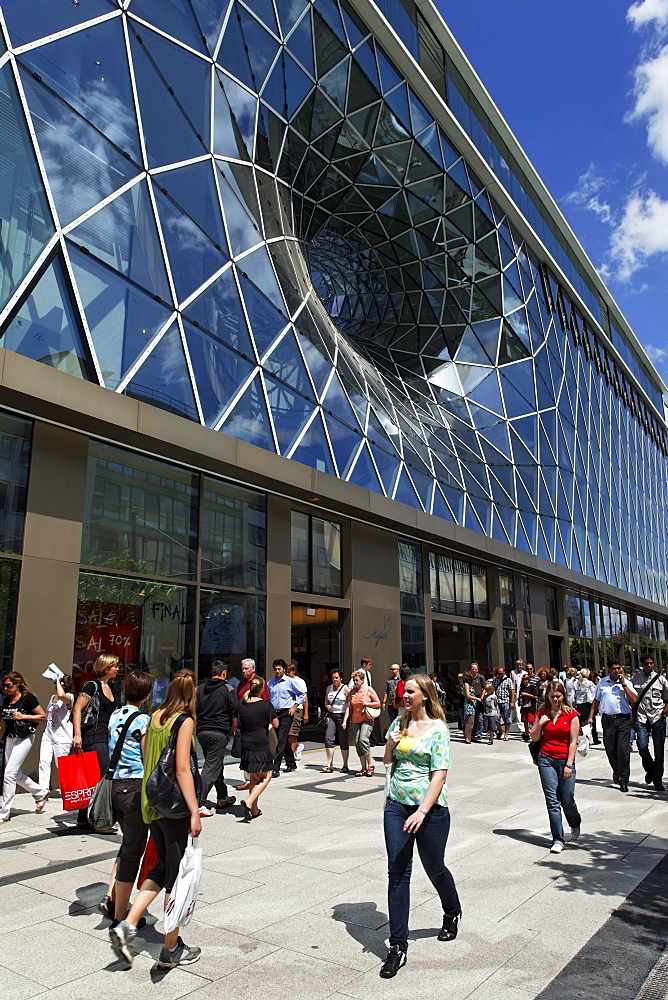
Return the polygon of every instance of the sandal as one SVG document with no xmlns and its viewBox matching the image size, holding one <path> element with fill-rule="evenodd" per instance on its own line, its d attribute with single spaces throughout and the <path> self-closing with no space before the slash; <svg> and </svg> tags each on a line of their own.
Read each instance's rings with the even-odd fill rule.
<svg viewBox="0 0 668 1000">
<path fill-rule="evenodd" d="M 373 776 L 373 775 L 375 771 L 375 765 L 371 764 L 368 768 L 366 772 L 367 776 Z"/>
<path fill-rule="evenodd" d="M 247 802 L 242 802 L 244 813 L 244 822 L 250 822 L 253 817 L 251 812 L 249 808 L 246 803 Z"/>
<path fill-rule="evenodd" d="M 357 772 L 355 772 L 355 776 L 357 777 L 364 776 L 368 776 L 368 772 L 365 768 L 365 770 L 361 770 Z"/>
<path fill-rule="evenodd" d="M 323 766 L 320 770 L 321 773 L 333 773 L 334 769 L 333 766 Z"/>
<path fill-rule="evenodd" d="M 41 813 L 44 809 L 50 796 L 50 792 L 47 792 L 45 796 L 36 802 L 36 813 Z"/>
<path fill-rule="evenodd" d="M 344 774 L 350 774 L 350 770 L 347 764 L 341 767 L 340 771 Z"/>
</svg>

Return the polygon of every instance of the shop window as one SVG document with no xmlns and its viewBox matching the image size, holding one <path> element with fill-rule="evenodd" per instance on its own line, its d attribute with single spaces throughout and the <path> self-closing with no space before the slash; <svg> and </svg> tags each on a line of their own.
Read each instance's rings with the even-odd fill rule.
<svg viewBox="0 0 668 1000">
<path fill-rule="evenodd" d="M 500 603 L 502 612 L 502 623 L 505 629 L 514 629 L 517 624 L 517 618 L 515 602 L 514 585 L 513 575 L 511 571 L 499 570 Z"/>
<path fill-rule="evenodd" d="M 113 653 L 119 656 L 121 668 L 116 683 L 120 687 L 122 676 L 126 670 L 139 669 L 150 672 L 156 682 L 154 686 L 154 702 L 160 703 L 172 674 L 182 668 L 194 669 L 193 655 L 194 588 L 181 585 L 158 583 L 153 580 L 80 571 L 79 582 L 73 672 L 76 691 L 93 676 L 93 664 L 99 654 Z"/>
<path fill-rule="evenodd" d="M 405 540 L 399 540 L 399 548 L 400 607 L 402 611 L 422 612 L 423 608 L 422 597 L 422 559 L 421 548 L 418 544 Z"/>
<path fill-rule="evenodd" d="M 0 550 L 8 553 L 19 554 L 22 549 L 27 483 L 30 455 L 32 426 L 31 422 L 0 412 Z"/>
<path fill-rule="evenodd" d="M 341 524 L 293 510 L 291 520 L 292 590 L 334 597 L 342 597 L 341 536 Z"/>
<path fill-rule="evenodd" d="M 471 617 L 487 619 L 489 615 L 487 595 L 487 579 L 485 566 L 473 564 L 438 553 L 429 552 L 431 604 L 432 611 L 464 617 Z"/>
<path fill-rule="evenodd" d="M 117 570 L 188 579 L 194 578 L 197 525 L 198 476 L 188 470 L 142 455 L 97 442 L 91 442 L 89 450 L 88 475 L 83 528 L 81 561 L 86 564 Z"/>
<path fill-rule="evenodd" d="M 409 615 L 401 614 L 402 663 L 407 665 L 415 672 L 424 672 L 426 668 L 425 628 L 424 619 Z"/>
<path fill-rule="evenodd" d="M 0 559 L 0 671 L 5 672 L 12 669 L 12 663 L 20 570 L 20 564 L 19 560 Z"/>
<path fill-rule="evenodd" d="M 525 629 L 530 630 L 532 625 L 531 620 L 531 609 L 530 598 L 529 577 L 523 574 L 520 578 L 521 584 L 521 591 L 523 618 L 523 621 Z"/>
<path fill-rule="evenodd" d="M 199 672 L 202 677 L 208 676 L 210 666 L 214 660 L 221 660 L 228 664 L 229 676 L 241 677 L 240 664 L 245 657 L 255 659 L 257 672 L 263 675 L 265 667 L 265 596 L 214 590 L 202 589 L 200 593 L 200 619 Z"/>
<path fill-rule="evenodd" d="M 201 582 L 255 590 L 264 590 L 266 586 L 266 499 L 264 495 L 226 482 L 205 477 L 203 481 L 202 492 L 200 530 L 201 536 Z"/>
<path fill-rule="evenodd" d="M 546 586 L 545 590 L 546 604 L 546 608 L 547 628 L 554 631 L 559 631 L 559 619 L 557 605 L 556 587 L 551 586 Z"/>
</svg>

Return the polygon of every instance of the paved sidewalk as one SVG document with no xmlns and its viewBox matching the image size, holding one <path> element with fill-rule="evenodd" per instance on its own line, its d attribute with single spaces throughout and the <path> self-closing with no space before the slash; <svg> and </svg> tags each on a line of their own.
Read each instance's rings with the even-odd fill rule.
<svg viewBox="0 0 668 1000">
<path fill-rule="evenodd" d="M 536 770 L 522 741 L 464 746 L 455 735 L 449 788 L 452 822 L 447 858 L 458 885 L 465 916 L 458 940 L 441 944 L 434 937 L 441 922 L 438 901 L 416 858 L 412 895 L 411 938 L 408 965 L 392 982 L 379 979 L 378 970 L 385 953 L 387 927 L 385 858 L 381 824 L 383 766 L 372 779 L 320 773 L 324 752 L 305 754 L 298 772 L 274 780 L 260 803 L 265 815 L 249 825 L 242 822 L 240 807 L 203 821 L 202 845 L 206 858 L 199 905 L 184 938 L 202 947 L 202 961 L 187 969 L 159 972 L 154 964 L 161 945 L 161 922 L 153 916 L 137 940 L 140 951 L 131 972 L 110 953 L 106 921 L 95 907 L 103 894 L 118 838 L 66 833 L 74 819 L 61 812 L 58 800 L 49 802 L 45 815 L 35 816 L 29 796 L 17 796 L 14 820 L 0 830 L 0 997 L 4 1000 L 99 1000 L 188 997 L 197 1000 L 251 1000 L 268 995 L 273 1000 L 381 1000 L 408 992 L 424 1000 L 533 1000 L 572 959 L 668 852 L 668 797 L 646 788 L 637 754 L 632 754 L 632 784 L 626 796 L 613 787 L 603 749 L 596 747 L 578 767 L 577 800 L 583 816 L 582 840 L 558 856 L 550 856 L 547 818 Z M 239 769 L 229 767 L 226 776 L 235 784 Z"/>
</svg>

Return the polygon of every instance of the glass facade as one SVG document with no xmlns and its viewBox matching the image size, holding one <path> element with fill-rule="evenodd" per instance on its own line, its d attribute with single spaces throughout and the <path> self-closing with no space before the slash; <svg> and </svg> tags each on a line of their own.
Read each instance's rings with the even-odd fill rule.
<svg viewBox="0 0 668 1000">
<path fill-rule="evenodd" d="M 459 616 L 489 619 L 489 612 L 487 594 L 487 577 L 485 567 L 438 553 L 429 552 L 430 567 L 431 601 L 432 611 Z"/>
<path fill-rule="evenodd" d="M 245 3 L 174 0 L 168 5 L 103 1 L 31 6 L 8 0 L 2 4 L 8 50 L 0 58 L 0 144 L 11 152 L 0 190 L 0 344 L 18 353 L 299 462 L 656 603 L 667 604 L 667 439 L 657 380 L 600 302 L 547 222 L 546 216 L 425 19 L 408 0 L 383 0 L 381 7 L 408 46 L 401 64 L 394 62 L 347 0 Z M 193 581 L 198 574 L 194 486 L 131 466 L 115 469 L 100 455 L 92 468 L 82 557 L 87 565 Z M 202 515 L 202 579 L 223 587 L 261 588 L 261 517 L 240 498 L 214 498 L 209 488 Z M 461 152 L 411 86 L 417 59 L 514 200 L 517 210 L 506 214 Z M 308 569 L 315 592 L 335 594 L 335 540 L 323 520 Z M 465 572 L 455 569 L 455 601 L 476 611 L 482 593 L 466 594 Z M 570 277 L 576 296 L 559 285 L 555 260 Z M 526 244 L 522 214 L 544 243 Z M 227 527 L 237 536 L 216 552 Z"/>
<path fill-rule="evenodd" d="M 343 592 L 341 556 L 341 524 L 296 511 L 292 511 L 291 518 L 292 590 L 333 597 L 341 597 Z"/>
</svg>

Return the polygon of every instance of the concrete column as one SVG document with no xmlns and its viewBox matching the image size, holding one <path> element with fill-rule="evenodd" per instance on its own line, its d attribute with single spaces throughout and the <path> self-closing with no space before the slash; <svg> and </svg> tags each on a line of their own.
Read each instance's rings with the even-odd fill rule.
<svg viewBox="0 0 668 1000">
<path fill-rule="evenodd" d="M 291 503 L 289 499 L 270 495 L 267 498 L 267 591 L 268 595 L 266 622 L 266 653 L 265 676 L 273 676 L 268 667 L 275 658 L 291 659 Z"/>
</svg>

